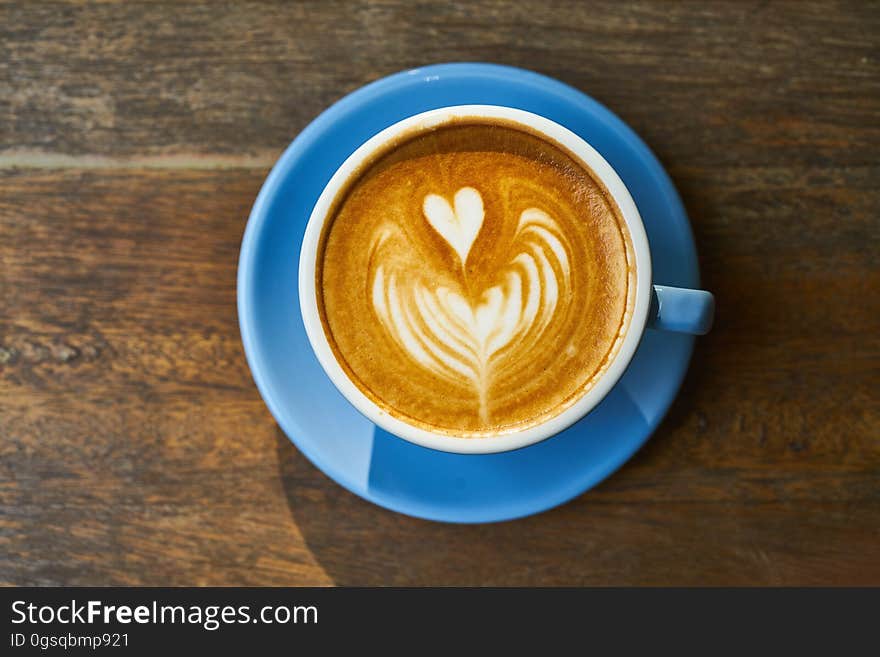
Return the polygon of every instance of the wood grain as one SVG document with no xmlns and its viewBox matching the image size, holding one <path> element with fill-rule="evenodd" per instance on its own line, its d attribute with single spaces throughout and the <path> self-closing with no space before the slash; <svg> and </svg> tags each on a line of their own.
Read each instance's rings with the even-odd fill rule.
<svg viewBox="0 0 880 657">
<path fill-rule="evenodd" d="M 876 3 L 550 3 L 538 13 L 531 2 L 483 3 L 1 3 L 0 21 L 0 584 L 500 584 L 880 584 L 880 271 L 879 267 L 880 145 L 880 6 Z M 280 433 L 252 384 L 239 339 L 235 309 L 235 263 L 248 211 L 274 157 L 325 105 L 366 82 L 409 65 L 464 59 L 493 60 L 547 72 L 592 94 L 632 124 L 666 163 L 692 217 L 705 284 L 719 299 L 717 328 L 700 341 L 683 392 L 651 442 L 616 475 L 585 496 L 540 516 L 498 525 L 459 527 L 414 520 L 372 506 L 338 487 L 310 465 Z"/>
</svg>

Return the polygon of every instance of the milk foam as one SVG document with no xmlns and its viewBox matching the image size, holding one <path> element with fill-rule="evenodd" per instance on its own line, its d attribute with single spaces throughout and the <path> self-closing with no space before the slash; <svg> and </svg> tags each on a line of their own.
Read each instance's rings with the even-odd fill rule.
<svg viewBox="0 0 880 657">
<path fill-rule="evenodd" d="M 378 227 L 371 245 L 371 261 L 376 263 L 371 289 L 372 306 L 386 331 L 410 359 L 434 375 L 450 382 L 471 387 L 476 394 L 482 422 L 489 422 L 488 400 L 493 378 L 500 376 L 537 345 L 556 314 L 570 301 L 571 250 L 557 222 L 543 210 L 532 207 L 523 209 L 520 215 L 508 262 L 496 277 L 497 283 L 470 296 L 460 286 L 432 285 L 431 281 L 411 275 L 417 263 L 406 262 L 402 255 L 413 251 L 407 248 L 405 228 L 389 220 Z M 427 194 L 422 205 L 424 218 L 456 255 L 466 282 L 466 262 L 484 221 L 483 197 L 474 186 L 458 189 L 451 203 L 441 195 Z"/>
<path fill-rule="evenodd" d="M 316 276 L 320 317 L 336 360 L 362 393 L 389 415 L 431 431 L 466 437 L 486 437 L 535 425 L 568 409 L 600 379 L 624 334 L 633 293 L 629 237 L 615 203 L 586 167 L 544 139 L 502 124 L 477 122 L 444 126 L 395 144 L 364 167 L 338 195 L 322 240 Z"/>
</svg>

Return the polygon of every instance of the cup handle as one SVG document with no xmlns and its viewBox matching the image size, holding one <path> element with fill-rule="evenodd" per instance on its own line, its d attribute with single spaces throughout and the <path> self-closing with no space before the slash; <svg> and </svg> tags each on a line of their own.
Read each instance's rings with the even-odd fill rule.
<svg viewBox="0 0 880 657">
<path fill-rule="evenodd" d="M 647 327 L 661 330 L 700 335 L 707 334 L 713 324 L 715 303 L 713 294 L 707 291 L 658 285 L 654 285 L 652 295 Z"/>
</svg>

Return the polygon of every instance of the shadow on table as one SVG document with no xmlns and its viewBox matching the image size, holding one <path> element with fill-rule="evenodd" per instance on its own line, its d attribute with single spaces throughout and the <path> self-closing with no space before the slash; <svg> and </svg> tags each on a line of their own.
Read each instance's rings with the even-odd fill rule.
<svg viewBox="0 0 880 657">
<path fill-rule="evenodd" d="M 696 366 L 687 377 L 681 394 L 653 438 L 619 472 L 586 495 L 544 513 L 510 522 L 478 525 L 455 525 L 422 520 L 395 513 L 366 502 L 329 479 L 306 459 L 279 428 L 276 437 L 279 472 L 292 516 L 310 551 L 330 579 L 337 585 L 383 586 L 388 585 L 555 585 L 600 583 L 612 576 L 595 572 L 592 562 L 607 562 L 609 546 L 649 530 L 631 517 L 632 508 L 620 491 L 643 485 L 627 477 L 629 473 L 646 468 L 668 445 L 663 446 L 665 435 L 685 423 L 694 425 L 698 432 L 705 431 L 705 417 L 693 407 L 693 394 L 704 382 L 706 373 Z"/>
<path fill-rule="evenodd" d="M 310 551 L 330 579 L 337 585 L 361 585 L 366 586 L 435 584 L 441 581 L 435 548 L 448 549 L 450 543 L 461 543 L 462 549 L 477 536 L 486 535 L 487 527 L 448 525 L 418 519 L 391 512 L 363 500 L 332 481 L 308 461 L 279 428 L 277 432 L 277 451 L 281 480 L 292 516 Z M 473 580 L 469 573 L 458 572 L 454 581 Z"/>
</svg>

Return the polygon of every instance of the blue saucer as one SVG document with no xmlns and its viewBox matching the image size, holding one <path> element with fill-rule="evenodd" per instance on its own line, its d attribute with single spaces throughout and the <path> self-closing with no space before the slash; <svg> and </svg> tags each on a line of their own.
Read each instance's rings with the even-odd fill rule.
<svg viewBox="0 0 880 657">
<path fill-rule="evenodd" d="M 297 277 L 299 250 L 307 219 L 324 185 L 344 159 L 373 134 L 405 117 L 437 107 L 462 104 L 495 104 L 524 109 L 546 116 L 581 135 L 609 161 L 627 185 L 640 210 L 651 245 L 655 283 L 685 287 L 700 287 L 696 251 L 685 210 L 669 178 L 648 147 L 619 118 L 588 96 L 553 79 L 520 69 L 484 64 L 444 64 L 399 73 L 367 85 L 336 103 L 310 124 L 285 151 L 269 175 L 253 207 L 241 247 L 237 289 L 240 326 L 248 362 L 259 390 L 275 419 L 297 447 L 324 473 L 357 495 L 391 510 L 433 520 L 468 523 L 500 521 L 540 512 L 572 499 L 604 479 L 634 454 L 658 425 L 680 388 L 693 348 L 693 336 L 648 330 L 624 377 L 595 410 L 564 432 L 541 443 L 512 452 L 487 455 L 456 455 L 418 447 L 379 429 L 357 412 L 332 385 L 311 350 L 299 312 Z"/>
</svg>

